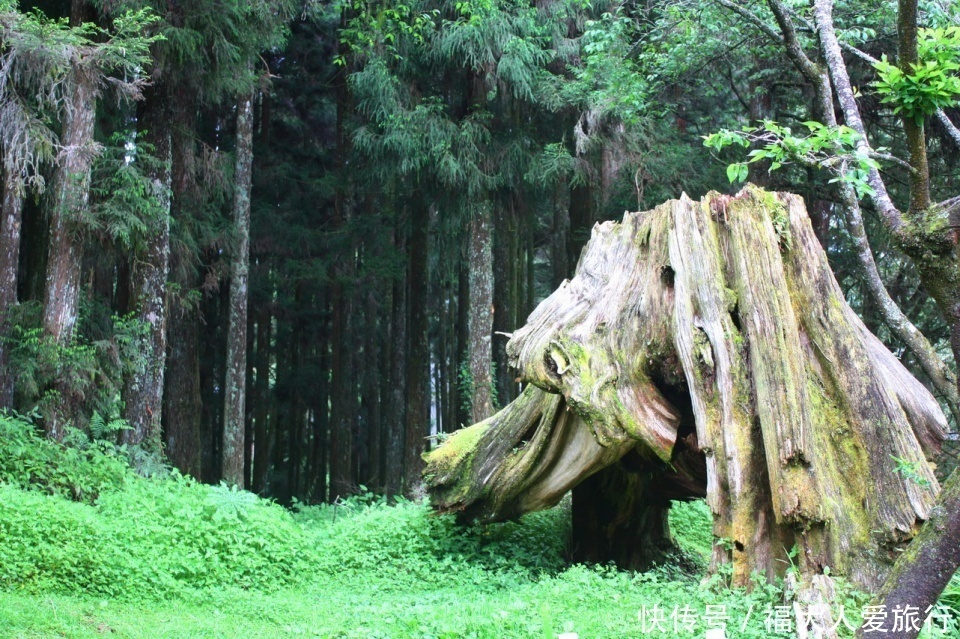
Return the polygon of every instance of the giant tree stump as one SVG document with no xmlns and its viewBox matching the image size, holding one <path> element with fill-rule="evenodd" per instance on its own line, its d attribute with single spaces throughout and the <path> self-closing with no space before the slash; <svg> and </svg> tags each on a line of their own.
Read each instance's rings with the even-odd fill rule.
<svg viewBox="0 0 960 639">
<path fill-rule="evenodd" d="M 946 435 L 946 420 L 934 398 L 867 329 L 845 301 L 799 197 L 750 187 L 733 197 L 711 193 L 698 203 L 684 196 L 647 212 L 625 214 L 622 222 L 597 224 L 573 277 L 542 302 L 506 345 L 511 363 L 527 386 L 519 398 L 489 419 L 459 431 L 427 457 L 426 482 L 435 508 L 466 520 L 501 521 L 556 504 L 567 491 L 575 488 L 574 527 L 580 557 L 638 568 L 655 561 L 670 544 L 665 514 L 671 500 L 705 497 L 714 517 L 715 547 L 710 569 L 732 562 L 734 585 L 747 585 L 754 570 L 772 577 L 789 565 L 787 552 L 796 546 L 795 564 L 806 577 L 821 574 L 826 567 L 870 591 L 879 587 L 897 555 L 929 514 L 939 488 L 929 463 Z"/>
</svg>

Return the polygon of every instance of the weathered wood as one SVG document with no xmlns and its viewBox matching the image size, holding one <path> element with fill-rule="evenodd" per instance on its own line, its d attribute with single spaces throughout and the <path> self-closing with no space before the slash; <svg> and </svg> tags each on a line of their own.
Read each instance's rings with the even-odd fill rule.
<svg viewBox="0 0 960 639">
<path fill-rule="evenodd" d="M 427 457 L 427 484 L 437 509 L 484 521 L 504 520 L 556 503 L 566 491 L 616 463 L 586 485 L 620 494 L 598 499 L 593 517 L 611 522 L 579 527 L 586 535 L 605 535 L 608 541 L 578 541 L 581 545 L 608 550 L 608 558 L 636 567 L 648 563 L 659 549 L 623 549 L 631 543 L 669 545 L 669 531 L 660 528 L 666 500 L 705 495 L 714 517 L 715 550 L 711 569 L 732 562 L 734 584 L 748 586 L 755 570 L 772 577 L 789 565 L 787 550 L 797 548 L 795 562 L 809 585 L 828 568 L 866 589 L 877 589 L 897 556 L 930 513 L 939 488 L 929 463 L 944 438 L 947 423 L 935 399 L 866 328 L 845 302 L 799 196 L 772 193 L 750 186 L 734 197 L 711 193 L 698 203 L 684 196 L 645 213 L 626 213 L 622 222 L 597 224 L 574 275 L 538 307 L 507 345 L 510 360 L 528 386 L 518 400 L 487 420 L 457 433 Z M 630 517 L 648 523 L 632 536 L 615 522 Z"/>
</svg>

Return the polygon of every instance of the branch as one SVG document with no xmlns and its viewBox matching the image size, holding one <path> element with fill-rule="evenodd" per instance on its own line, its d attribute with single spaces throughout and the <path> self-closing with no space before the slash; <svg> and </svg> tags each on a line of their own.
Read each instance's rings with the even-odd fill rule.
<svg viewBox="0 0 960 639">
<path fill-rule="evenodd" d="M 814 5 L 814 17 L 819 35 L 821 50 L 847 125 L 859 133 L 858 146 L 866 155 L 873 152 L 870 146 L 848 74 L 834 26 L 832 16 L 833 0 L 815 0 Z M 877 170 L 872 168 L 868 175 L 868 182 L 874 192 L 872 198 L 888 230 L 895 235 L 899 235 L 905 224 L 902 214 L 893 203 L 887 191 L 886 186 Z M 775 3 L 780 0 L 770 0 Z"/>
<path fill-rule="evenodd" d="M 719 4 L 724 7 L 731 10 L 755 25 L 766 35 L 775 42 L 782 43 L 783 39 L 780 35 L 761 18 L 755 13 L 731 0 L 714 0 Z"/>
<path fill-rule="evenodd" d="M 780 27 L 787 54 L 802 73 L 812 82 L 817 82 L 821 74 L 817 65 L 812 62 L 802 49 L 795 27 L 792 21 L 789 8 L 780 0 L 768 0 L 769 5 Z"/>
<path fill-rule="evenodd" d="M 872 299 L 880 311 L 884 322 L 915 356 L 922 369 L 945 400 L 955 418 L 960 424 L 960 400 L 954 375 L 924 335 L 906 316 L 889 294 L 878 270 L 865 229 L 860 205 L 851 185 L 841 183 L 840 194 L 848 230 L 852 240 L 860 271 Z"/>
<path fill-rule="evenodd" d="M 944 127 L 949 135 L 957 146 L 960 147 L 960 130 L 950 120 L 946 114 L 942 109 L 938 109 L 936 113 L 937 118 Z"/>
<path fill-rule="evenodd" d="M 883 153 L 871 150 L 869 152 L 869 157 L 897 164 L 914 174 L 918 173 L 917 169 L 908 162 L 891 154 Z"/>
<path fill-rule="evenodd" d="M 868 63 L 872 65 L 877 63 L 879 60 L 867 53 L 848 43 L 841 42 L 840 44 L 841 48 L 860 58 Z"/>
</svg>

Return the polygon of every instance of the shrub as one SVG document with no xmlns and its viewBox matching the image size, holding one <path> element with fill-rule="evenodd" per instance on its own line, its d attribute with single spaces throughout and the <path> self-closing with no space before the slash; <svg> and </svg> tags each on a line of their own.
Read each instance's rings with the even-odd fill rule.
<svg viewBox="0 0 960 639">
<path fill-rule="evenodd" d="M 11 414 L 0 413 L 0 481 L 27 489 L 33 489 L 79 501 L 91 503 L 104 491 L 119 488 L 130 473 L 126 460 L 114 446 L 101 442 L 91 442 L 77 432 L 72 433 L 68 446 L 45 439 L 27 417 Z"/>
</svg>

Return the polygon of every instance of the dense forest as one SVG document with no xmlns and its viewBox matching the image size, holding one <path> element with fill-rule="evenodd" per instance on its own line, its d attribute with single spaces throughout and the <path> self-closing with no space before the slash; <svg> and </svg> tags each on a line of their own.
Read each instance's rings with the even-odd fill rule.
<svg viewBox="0 0 960 639">
<path fill-rule="evenodd" d="M 955 0 L 413 0 L 402 2 L 299 0 L 0 0 L 0 635 L 78 637 L 437 637 L 623 637 L 673 625 L 674 637 L 739 625 L 741 637 L 854 637 L 876 628 L 881 607 L 891 610 L 891 637 L 955 636 L 960 626 L 960 383 L 960 4 Z"/>
<path fill-rule="evenodd" d="M 849 184 L 819 165 L 761 155 L 747 165 L 738 149 L 704 146 L 704 136 L 767 121 L 736 140 L 757 150 L 770 134 L 799 131 L 818 115 L 817 88 L 795 65 L 774 28 L 778 6 L 796 14 L 793 36 L 806 47 L 816 34 L 801 4 L 671 1 L 599 3 L 577 0 L 377 3 L 76 0 L 0 4 L 0 144 L 3 154 L 3 213 L 0 228 L 0 405 L 31 417 L 54 439 L 89 436 L 123 443 L 145 467 L 163 455 L 175 467 L 206 482 L 237 484 L 286 504 L 332 502 L 359 491 L 414 495 L 419 489 L 423 452 L 457 428 L 485 419 L 521 392 L 503 346 L 538 303 L 571 274 L 594 224 L 682 194 L 698 197 L 738 179 L 802 195 L 845 295 L 867 324 L 950 408 L 957 398 L 924 351 L 905 341 L 916 328 L 929 339 L 934 354 L 951 363 L 950 330 L 912 263 L 893 246 L 880 209 L 865 198 L 860 227 L 848 225 L 841 214 Z M 869 139 L 887 158 L 879 165 L 894 202 L 908 201 L 912 176 L 899 116 L 878 82 L 881 56 L 897 52 L 896 3 L 837 2 L 833 16 Z M 960 115 L 948 72 L 941 106 L 925 118 L 932 202 L 960 193 Z M 935 29 L 946 70 L 956 69 L 960 7 L 950 1 L 920 2 L 920 24 Z M 881 296 L 864 270 L 862 243 L 868 236 L 877 272 L 890 296 Z"/>
</svg>

